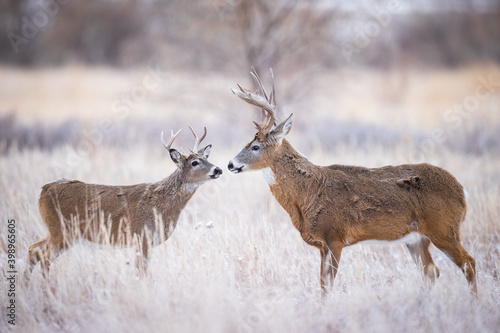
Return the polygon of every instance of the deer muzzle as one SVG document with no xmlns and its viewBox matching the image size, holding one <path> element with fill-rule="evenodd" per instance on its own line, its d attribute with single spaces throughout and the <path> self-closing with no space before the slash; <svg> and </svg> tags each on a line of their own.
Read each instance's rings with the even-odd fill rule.
<svg viewBox="0 0 500 333">
<path fill-rule="evenodd" d="M 223 172 L 220 168 L 216 167 L 214 170 L 213 174 L 209 177 L 216 180 Z"/>
<path fill-rule="evenodd" d="M 236 167 L 231 160 L 228 165 L 228 169 L 233 173 L 239 173 L 243 171 L 243 166 Z"/>
</svg>

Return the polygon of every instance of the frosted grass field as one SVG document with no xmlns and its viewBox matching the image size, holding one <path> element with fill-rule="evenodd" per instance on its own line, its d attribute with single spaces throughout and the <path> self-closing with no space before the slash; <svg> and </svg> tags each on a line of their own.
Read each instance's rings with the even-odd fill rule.
<svg viewBox="0 0 500 333">
<path fill-rule="evenodd" d="M 25 332 L 186 331 L 221 332 L 377 331 L 452 332 L 495 332 L 500 324 L 500 286 L 499 282 L 500 256 L 500 199 L 498 173 L 492 166 L 499 165 L 498 155 L 472 164 L 460 156 L 449 154 L 438 157 L 465 185 L 469 194 L 468 214 L 462 229 L 463 244 L 477 262 L 479 298 L 475 298 L 470 293 L 464 276 L 453 263 L 433 246 L 432 253 L 442 274 L 434 287 L 429 288 L 403 245 L 357 245 L 344 250 L 334 288 L 325 302 L 321 302 L 319 282 L 319 252 L 305 244 L 285 213 L 274 199 L 260 173 L 235 175 L 225 172 L 222 178 L 200 188 L 181 216 L 175 232 L 167 242 L 153 250 L 150 274 L 142 279 L 137 278 L 132 251 L 85 244 L 78 245 L 61 255 L 52 266 L 49 278 L 44 280 L 37 266 L 28 290 L 18 284 L 16 331 Z M 64 151 L 58 150 L 51 153 L 37 151 L 13 152 L 2 158 L 0 183 L 2 194 L 2 219 L 15 218 L 17 223 L 18 271 L 23 272 L 27 247 L 45 235 L 46 231 L 37 209 L 37 188 L 54 177 L 52 161 L 57 160 Z M 155 147 L 137 146 L 118 150 L 102 148 L 82 167 L 74 170 L 74 177 L 90 182 L 131 183 L 159 179 L 174 170 L 161 144 Z M 367 155 L 339 148 L 334 157 L 373 167 L 397 157 L 399 151 L 386 151 L 381 147 L 373 147 L 373 153 Z M 222 167 L 232 153 L 214 148 L 210 159 Z M 331 157 L 317 153 L 310 159 L 325 164 Z M 6 276 L 2 276 L 2 300 L 6 293 Z M 0 323 L 6 327 L 5 316 Z"/>
<path fill-rule="evenodd" d="M 462 272 L 442 253 L 432 246 L 431 253 L 442 274 L 433 287 L 429 287 L 403 245 L 356 245 L 344 249 L 334 287 L 325 301 L 321 300 L 319 281 L 320 252 L 304 242 L 286 214 L 272 196 L 260 172 L 234 175 L 227 171 L 226 164 L 253 135 L 252 114 L 228 90 L 247 78 L 207 78 L 198 87 L 206 87 L 199 97 L 194 93 L 180 95 L 176 92 L 186 91 L 193 78 L 183 76 L 175 93 L 170 90 L 174 83 L 167 82 L 134 110 L 143 118 L 161 119 L 161 107 L 165 103 L 166 120 L 161 120 L 161 127 L 168 131 L 178 125 L 184 127 L 178 145 L 186 147 L 191 139 L 186 125 L 208 126 L 207 143 L 215 143 L 209 160 L 224 170 L 222 177 L 201 187 L 182 213 L 175 231 L 167 242 L 153 249 L 149 274 L 143 278 L 136 277 L 133 249 L 117 249 L 80 243 L 62 254 L 52 265 L 48 280 L 42 277 L 39 266 L 34 271 L 31 283 L 27 288 L 21 285 L 28 247 L 48 233 L 38 211 L 37 200 L 42 185 L 61 177 L 95 183 L 122 185 L 157 181 L 173 172 L 174 165 L 160 142 L 158 133 L 141 132 L 159 139 L 134 143 L 98 145 L 72 167 L 62 169 L 60 165 L 76 147 L 62 145 L 50 150 L 12 148 L 0 157 L 0 218 L 4 221 L 16 219 L 16 259 L 16 327 L 9 325 L 3 311 L 0 321 L 0 331 L 31 332 L 340 332 L 498 332 L 500 323 L 500 156 L 493 152 L 471 154 L 442 145 L 425 155 L 425 160 L 449 170 L 466 188 L 468 195 L 468 213 L 462 228 L 462 244 L 477 261 L 478 298 L 472 296 Z M 309 112 L 295 104 L 295 118 L 289 141 L 315 164 L 350 164 L 371 167 L 403 163 L 412 152 L 421 148 L 418 143 L 404 138 L 388 145 L 366 139 L 362 145 L 354 141 L 336 141 L 335 131 L 325 131 L 321 140 L 311 133 L 311 126 L 332 116 L 326 112 L 326 97 L 314 95 L 314 100 L 325 109 Z M 349 87 L 336 93 L 344 100 L 331 99 L 333 107 L 342 109 L 340 118 L 348 116 L 350 108 L 363 115 L 362 108 L 374 104 L 373 109 L 366 109 L 366 122 L 390 120 L 377 89 L 363 102 Z M 9 97 L 8 84 L 2 84 L 2 110 L 22 99 L 17 110 L 20 119 L 28 121 L 36 105 L 30 99 L 46 98 L 40 109 L 53 109 L 46 121 L 60 120 L 62 113 L 57 113 L 57 95 L 51 96 L 33 88 L 14 98 Z M 419 118 L 422 123 L 412 125 L 432 130 L 439 122 L 441 106 L 462 101 L 468 90 L 442 101 L 439 93 L 416 91 L 415 80 L 411 84 L 403 103 L 417 104 L 418 96 L 434 96 L 439 102 L 425 101 L 431 108 L 420 116 L 414 106 L 407 119 Z M 111 78 L 94 101 L 87 100 L 85 85 L 95 73 L 82 73 L 79 88 L 74 92 L 83 96 L 73 116 L 79 117 L 82 110 L 91 109 L 105 113 L 118 94 L 105 92 L 122 76 L 114 72 L 108 73 Z M 498 90 L 472 117 L 484 118 L 488 126 L 496 125 Z M 3 309 L 7 304 L 7 274 L 4 268 L 0 274 L 0 302 Z M 0 230 L 0 263 L 7 261 L 6 223 Z M 143 77 L 139 72 L 119 88 L 128 91 Z M 474 90 L 475 69 L 460 76 Z M 403 128 L 405 121 L 396 117 L 388 128 Z M 365 79 L 358 89 L 369 91 L 374 81 Z M 31 77 L 9 73 L 22 84 Z M 447 75 L 443 82 L 456 82 L 457 75 Z M 64 99 L 60 110 L 71 107 L 70 99 Z M 432 80 L 421 83 L 431 89 L 445 84 L 429 84 Z M 202 101 L 208 99 L 215 96 L 204 110 Z M 382 137 L 386 134 L 383 128 L 374 135 Z M 35 79 L 32 88 L 44 85 Z M 224 131 L 232 121 L 234 128 Z"/>
</svg>

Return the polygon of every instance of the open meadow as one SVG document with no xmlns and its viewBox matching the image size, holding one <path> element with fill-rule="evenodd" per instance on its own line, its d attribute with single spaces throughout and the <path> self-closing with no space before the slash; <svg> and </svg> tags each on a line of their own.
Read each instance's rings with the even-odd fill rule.
<svg viewBox="0 0 500 333">
<path fill-rule="evenodd" d="M 0 246 L 0 263 L 7 265 L 7 221 L 15 220 L 17 280 L 15 286 L 16 326 L 9 325 L 5 309 L 9 303 L 7 270 L 0 272 L 1 332 L 449 332 L 498 332 L 500 325 L 500 68 L 494 65 L 481 65 L 454 70 L 389 72 L 368 70 L 317 72 L 304 89 L 294 89 L 298 83 L 277 75 L 277 102 L 284 115 L 294 112 L 294 123 L 288 141 L 313 162 L 320 165 L 345 164 L 370 167 L 425 162 L 443 167 L 454 175 L 466 189 L 468 210 L 461 232 L 463 246 L 476 259 L 478 298 L 472 295 L 462 272 L 441 252 L 431 245 L 431 253 L 442 277 L 430 288 L 403 244 L 359 245 L 345 248 L 332 292 L 322 302 L 319 283 L 320 251 L 306 244 L 272 194 L 260 172 L 233 175 L 227 169 L 227 163 L 253 136 L 258 114 L 229 91 L 238 83 L 248 87 L 247 69 L 235 78 L 225 74 L 162 71 L 155 86 L 143 84 L 156 66 L 129 70 L 77 66 L 43 69 L 0 68 Z M 205 142 L 214 144 L 209 160 L 225 171 L 221 177 L 202 186 L 187 205 L 170 240 L 153 249 L 149 274 L 138 278 L 132 249 L 116 249 L 83 243 L 70 248 L 52 264 L 49 277 L 44 279 L 38 265 L 28 286 L 22 285 L 28 247 L 48 234 L 36 205 L 42 185 L 63 177 L 97 184 L 124 185 L 158 181 L 176 169 L 160 140 L 160 130 L 183 129 L 174 146 L 187 148 L 193 143 L 188 124 L 200 132 L 204 125 L 209 130 Z"/>
</svg>

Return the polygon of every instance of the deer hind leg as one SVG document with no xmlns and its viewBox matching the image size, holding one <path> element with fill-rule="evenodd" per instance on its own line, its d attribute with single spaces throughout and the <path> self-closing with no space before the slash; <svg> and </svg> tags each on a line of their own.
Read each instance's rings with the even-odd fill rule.
<svg viewBox="0 0 500 333">
<path fill-rule="evenodd" d="M 465 276 L 468 282 L 473 293 L 477 295 L 476 273 L 475 264 L 475 259 L 471 256 L 467 252 L 460 243 L 460 240 L 458 236 L 458 232 L 450 232 L 450 235 L 447 235 L 447 237 L 430 237 L 433 244 L 443 252 L 461 269 Z"/>
<path fill-rule="evenodd" d="M 321 265 L 320 278 L 322 293 L 325 297 L 330 289 L 332 289 L 335 277 L 337 273 L 342 250 L 343 246 L 340 242 L 331 242 L 327 245 L 325 245 L 320 249 L 321 255 Z"/>
<path fill-rule="evenodd" d="M 413 259 L 417 266 L 422 267 L 424 275 L 428 278 L 432 285 L 440 274 L 439 270 L 435 265 L 429 251 L 429 247 L 431 242 L 428 238 L 424 236 L 418 242 L 414 243 L 407 243 L 406 245 Z"/>
<path fill-rule="evenodd" d="M 53 243 L 50 237 L 42 240 L 41 241 L 30 246 L 28 250 L 27 267 L 24 273 L 24 279 L 26 284 L 29 283 L 31 276 L 33 270 L 37 263 L 40 262 L 42 273 L 45 278 L 47 277 L 50 267 L 50 263 L 59 255 L 63 247 Z"/>
<path fill-rule="evenodd" d="M 43 259 L 46 255 L 49 238 L 47 238 L 32 245 L 28 249 L 27 262 L 27 266 L 24 272 L 24 280 L 26 286 L 29 283 L 31 278 L 32 272 L 37 263 Z"/>
</svg>

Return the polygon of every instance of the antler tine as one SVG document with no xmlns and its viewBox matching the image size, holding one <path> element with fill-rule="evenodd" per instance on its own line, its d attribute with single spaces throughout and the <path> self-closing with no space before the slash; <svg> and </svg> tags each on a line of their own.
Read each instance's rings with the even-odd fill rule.
<svg viewBox="0 0 500 333">
<path fill-rule="evenodd" d="M 267 112 L 263 109 L 261 109 L 261 124 L 264 124 L 268 122 L 269 120 L 269 116 Z"/>
<path fill-rule="evenodd" d="M 272 87 L 271 89 L 271 93 L 268 98 L 265 94 L 265 97 L 269 105 L 271 106 L 272 112 L 267 112 L 267 116 L 265 120 L 265 121 L 262 122 L 262 131 L 266 132 L 270 131 L 273 126 L 277 122 L 276 107 L 275 93 L 274 74 L 272 68 L 270 68 L 271 83 Z M 263 115 L 264 113 L 264 108 L 263 110 Z"/>
<path fill-rule="evenodd" d="M 274 76 L 271 70 L 272 86 L 272 91 L 270 96 L 268 97 L 261 80 L 253 67 L 251 72 L 250 72 L 258 87 L 258 92 L 255 93 L 238 85 L 239 90 L 237 89 L 232 89 L 233 93 L 248 103 L 256 106 L 262 108 L 262 118 L 260 124 L 257 124 L 257 128 L 260 132 L 267 133 L 277 121 L 276 112 L 275 90 L 274 85 Z"/>
<path fill-rule="evenodd" d="M 164 131 L 161 132 L 161 140 L 167 150 L 170 151 L 171 147 L 172 144 L 178 135 L 181 131 L 181 129 L 180 129 L 174 134 L 172 129 L 171 131 L 171 135 L 169 140 L 167 144 L 165 141 L 164 135 Z"/>
<path fill-rule="evenodd" d="M 251 74 L 254 80 L 257 85 L 258 89 L 265 99 L 269 102 L 270 100 L 267 95 L 267 93 L 263 85 L 262 81 L 258 75 L 254 67 L 252 65 L 250 74 Z M 267 124 L 270 120 L 270 118 L 268 112 L 267 113 L 263 107 L 262 111 L 261 124 Z"/>
<path fill-rule="evenodd" d="M 263 121 L 264 124 L 268 124 L 263 127 L 270 130 L 277 120 L 276 110 L 275 89 L 274 80 L 274 76 L 272 68 L 270 68 L 271 81 L 272 85 L 271 93 L 268 99 L 269 104 L 273 107 L 274 111 L 273 118 L 270 116 L 266 116 L 268 117 L 265 122 Z M 263 109 L 263 119 L 265 119 L 264 116 L 265 113 Z"/>
<path fill-rule="evenodd" d="M 266 100 L 269 101 L 268 97 L 262 82 L 256 71 L 254 67 L 252 65 L 252 69 L 250 73 L 252 76 L 257 85 L 259 90 Z"/>
<path fill-rule="evenodd" d="M 271 94 L 269 100 L 270 104 L 274 106 L 275 108 L 276 104 L 276 101 L 275 96 L 276 98 L 275 89 L 274 78 L 274 74 L 272 68 L 270 68 L 271 79 L 272 85 L 272 89 Z"/>
<path fill-rule="evenodd" d="M 232 89 L 232 92 L 239 97 L 244 100 L 248 103 L 254 105 L 263 109 L 267 112 L 274 113 L 274 110 L 272 105 L 270 105 L 268 101 L 261 96 L 254 93 L 248 90 L 243 88 L 243 90 L 236 89 Z"/>
<path fill-rule="evenodd" d="M 202 137 L 200 138 L 199 139 L 197 135 L 191 126 L 188 126 L 192 132 L 194 136 L 196 141 L 195 142 L 193 149 L 189 149 L 194 153 L 197 153 L 199 149 L 199 144 L 203 141 L 207 134 L 207 130 L 205 126 L 204 129 L 204 133 Z"/>
</svg>

